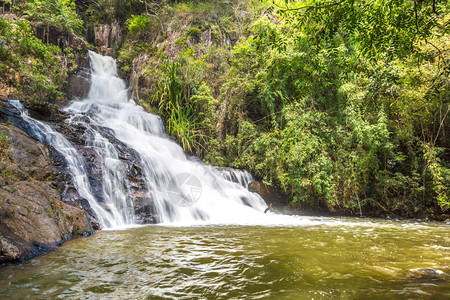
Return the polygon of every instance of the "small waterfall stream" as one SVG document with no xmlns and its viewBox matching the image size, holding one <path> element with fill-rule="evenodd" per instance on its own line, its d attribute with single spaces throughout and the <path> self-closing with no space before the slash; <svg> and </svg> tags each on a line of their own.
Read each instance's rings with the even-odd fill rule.
<svg viewBox="0 0 450 300">
<path fill-rule="evenodd" d="M 154 208 L 159 223 L 186 225 L 202 223 L 215 224 L 244 224 L 265 223 L 268 217 L 262 213 L 267 206 L 260 196 L 247 190 L 247 185 L 252 179 L 248 172 L 230 169 L 223 169 L 212 167 L 187 156 L 181 147 L 170 139 L 165 132 L 161 119 L 157 116 L 146 112 L 131 99 L 128 99 L 126 86 L 123 80 L 118 77 L 114 59 L 89 52 L 92 71 L 92 84 L 88 97 L 81 101 L 74 101 L 64 109 L 71 116 L 67 121 L 71 127 L 84 128 L 84 147 L 95 153 L 101 179 L 101 184 L 94 186 L 88 179 L 85 160 L 64 136 L 45 124 L 29 117 L 23 112 L 23 118 L 32 125 L 44 141 L 51 145 L 64 156 L 69 166 L 75 187 L 81 196 L 88 200 L 104 228 L 109 228 L 133 224 L 137 222 L 135 207 L 137 199 Z M 123 156 L 124 147 L 136 160 L 136 166 L 129 166 Z M 126 175 L 134 171 L 142 181 L 138 188 L 135 180 Z"/>
<path fill-rule="evenodd" d="M 83 158 L 66 138 L 60 133 L 52 129 L 52 127 L 35 119 L 31 118 L 18 101 L 11 100 L 10 103 L 20 110 L 23 120 L 27 122 L 31 128 L 33 134 L 40 142 L 52 145 L 65 159 L 74 185 L 80 196 L 86 199 L 95 212 L 99 222 L 105 227 L 114 227 L 123 226 L 127 224 L 131 224 L 133 220 L 127 219 L 127 214 L 120 211 L 120 205 L 116 202 L 111 201 L 103 205 L 99 203 L 93 194 L 88 178 L 84 160 Z"/>
</svg>

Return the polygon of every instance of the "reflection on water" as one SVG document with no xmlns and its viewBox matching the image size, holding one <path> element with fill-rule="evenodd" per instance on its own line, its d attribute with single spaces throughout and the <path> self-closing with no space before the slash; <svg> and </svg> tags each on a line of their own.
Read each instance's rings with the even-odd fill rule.
<svg viewBox="0 0 450 300">
<path fill-rule="evenodd" d="M 434 298 L 449 298 L 450 246 L 449 226 L 441 223 L 425 223 L 323 218 L 303 218 L 305 226 L 225 226 L 181 227 L 149 226 L 116 231 L 104 231 L 88 238 L 82 238 L 68 242 L 56 251 L 21 264 L 5 266 L 0 269 L 0 296 L 11 298 L 37 297 L 102 298 L 201 299 L 365 299 Z M 433 269 L 424 272 L 416 269 Z"/>
</svg>

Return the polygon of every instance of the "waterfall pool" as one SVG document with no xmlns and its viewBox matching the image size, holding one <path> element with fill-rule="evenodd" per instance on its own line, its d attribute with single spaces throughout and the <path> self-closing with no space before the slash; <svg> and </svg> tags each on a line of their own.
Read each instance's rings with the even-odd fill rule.
<svg viewBox="0 0 450 300">
<path fill-rule="evenodd" d="M 81 238 L 66 242 L 60 249 L 23 263 L 2 266 L 0 274 L 0 295 L 3 299 L 36 298 L 77 298 L 189 299 L 448 299 L 450 295 L 450 243 L 449 226 L 443 223 L 344 218 L 293 217 L 298 219 L 297 225 L 246 226 L 216 225 L 178 227 L 174 226 L 154 225 L 118 230 L 101 231 L 88 238 Z"/>
</svg>

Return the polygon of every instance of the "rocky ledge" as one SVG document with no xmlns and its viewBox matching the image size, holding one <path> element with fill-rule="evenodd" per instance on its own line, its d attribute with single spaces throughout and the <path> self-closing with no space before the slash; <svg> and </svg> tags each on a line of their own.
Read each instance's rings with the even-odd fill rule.
<svg viewBox="0 0 450 300">
<path fill-rule="evenodd" d="M 49 148 L 31 138 L 23 131 L 12 125 L 2 109 L 0 113 L 0 257 L 0 263 L 17 260 L 23 260 L 56 247 L 63 242 L 76 236 L 89 235 L 93 232 L 89 216 L 82 209 L 67 204 L 61 201 L 60 191 L 54 181 L 55 177 L 51 165 Z"/>
<path fill-rule="evenodd" d="M 272 186 L 267 185 L 262 182 L 258 181 L 253 181 L 248 184 L 248 189 L 252 192 L 259 194 L 266 202 L 269 205 L 273 208 L 275 212 L 286 214 L 298 214 L 298 211 L 291 207 L 289 203 L 289 197 L 282 191 Z"/>
</svg>

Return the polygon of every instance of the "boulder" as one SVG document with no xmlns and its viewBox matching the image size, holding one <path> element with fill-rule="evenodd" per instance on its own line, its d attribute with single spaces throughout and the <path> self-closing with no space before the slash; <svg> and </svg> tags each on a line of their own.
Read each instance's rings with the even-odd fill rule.
<svg viewBox="0 0 450 300">
<path fill-rule="evenodd" d="M 253 181 L 248 184 L 248 189 L 252 192 L 258 193 L 267 203 L 280 204 L 287 204 L 288 202 L 285 196 L 282 192 L 278 190 L 274 187 L 266 185 L 263 183 L 259 181 Z"/>
<path fill-rule="evenodd" d="M 85 60 L 81 61 L 80 65 L 75 69 L 71 72 L 69 74 L 67 81 L 67 86 L 65 94 L 65 99 L 70 100 L 78 100 L 87 98 L 90 90 L 91 83 L 90 78 L 91 74 L 89 68 L 89 63 L 87 57 Z"/>
<path fill-rule="evenodd" d="M 442 280 L 446 277 L 444 272 L 440 270 L 436 270 L 428 268 L 422 268 L 420 269 L 413 269 L 408 272 L 407 277 L 412 279 L 429 280 Z"/>
<path fill-rule="evenodd" d="M 0 123 L 0 132 L 5 133 L 9 139 L 0 156 L 0 263 L 15 260 L 23 260 L 56 247 L 66 240 L 78 236 L 91 234 L 93 230 L 87 215 L 82 209 L 62 203 L 60 195 L 53 181 L 55 177 L 51 167 L 51 163 L 49 151 L 44 145 L 34 140 L 21 130 L 13 126 Z"/>
<path fill-rule="evenodd" d="M 259 194 L 266 202 L 268 205 L 272 204 L 273 208 L 278 211 L 289 214 L 294 212 L 289 206 L 290 201 L 286 194 L 282 191 L 272 186 L 267 185 L 259 181 L 253 181 L 248 184 L 249 191 Z"/>
</svg>

